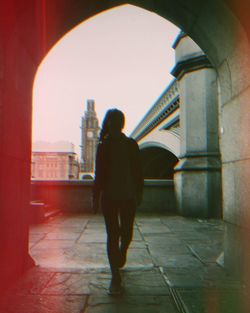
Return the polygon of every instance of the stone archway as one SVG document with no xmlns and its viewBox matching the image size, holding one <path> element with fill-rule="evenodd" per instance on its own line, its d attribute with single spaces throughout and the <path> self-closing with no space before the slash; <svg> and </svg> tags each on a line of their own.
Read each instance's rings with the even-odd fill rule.
<svg viewBox="0 0 250 313">
<path fill-rule="evenodd" d="M 152 146 L 160 146 L 164 149 L 171 151 L 177 158 L 180 154 L 180 139 L 179 135 L 175 134 L 174 132 L 168 131 L 161 131 L 157 129 L 153 131 L 150 134 L 143 138 L 138 142 L 140 149 L 143 149 Z"/>
<path fill-rule="evenodd" d="M 250 92 L 249 83 L 249 75 L 250 61 L 248 57 L 250 32 L 248 26 L 250 4 L 243 0 L 234 3 L 227 0 L 210 0 L 205 2 L 193 0 L 187 1 L 161 0 L 156 2 L 148 0 L 124 1 L 84 1 L 77 0 L 73 3 L 65 0 L 50 1 L 46 0 L 21 2 L 17 0 L 11 0 L 0 5 L 0 36 L 1 40 L 0 61 L 0 187 L 1 218 L 0 222 L 1 236 L 0 256 L 1 262 L 1 287 L 18 276 L 29 266 L 28 243 L 28 222 L 31 134 L 32 88 L 34 77 L 37 67 L 47 52 L 65 33 L 84 20 L 113 7 L 127 3 L 139 6 L 160 15 L 176 24 L 198 44 L 206 54 L 218 73 L 220 88 L 220 116 L 222 168 L 223 178 L 222 186 L 223 190 L 223 201 L 224 219 L 239 224 L 247 223 L 249 219 L 249 210 L 250 196 L 248 191 L 250 146 L 248 137 L 242 135 L 249 133 L 250 118 L 247 104 Z"/>
</svg>

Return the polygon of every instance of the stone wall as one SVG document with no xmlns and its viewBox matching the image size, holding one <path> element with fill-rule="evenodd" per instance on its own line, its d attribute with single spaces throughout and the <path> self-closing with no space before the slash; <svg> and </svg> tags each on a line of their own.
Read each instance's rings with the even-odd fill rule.
<svg viewBox="0 0 250 313">
<path fill-rule="evenodd" d="M 176 202 L 174 186 L 174 180 L 144 180 L 144 192 L 142 204 L 138 208 L 138 212 L 148 212 L 152 213 L 157 212 L 176 212 Z"/>
<path fill-rule="evenodd" d="M 89 181 L 32 181 L 31 186 L 31 200 L 35 201 L 39 200 L 50 206 L 53 209 L 59 209 L 65 212 L 74 213 L 92 213 L 91 203 L 92 193 L 93 181 Z M 172 180 L 145 180 L 143 202 L 138 208 L 138 212 L 148 212 L 152 213 L 157 212 L 172 212 L 176 210 L 175 200 L 174 185 Z"/>
</svg>

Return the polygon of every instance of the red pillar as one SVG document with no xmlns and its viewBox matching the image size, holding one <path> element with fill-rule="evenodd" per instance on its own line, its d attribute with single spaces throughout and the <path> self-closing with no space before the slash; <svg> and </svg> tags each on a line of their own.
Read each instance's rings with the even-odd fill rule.
<svg viewBox="0 0 250 313">
<path fill-rule="evenodd" d="M 30 192 L 30 175 L 31 141 L 32 101 L 32 88 L 37 65 L 39 63 L 41 46 L 38 44 L 41 36 L 41 32 L 40 21 L 36 21 L 39 16 L 35 2 L 31 0 L 22 1 L 14 0 L 8 0 L 0 4 L 0 40 L 1 44 L 0 49 L 0 290 L 2 290 L 16 279 L 28 268 L 35 264 L 29 255 L 28 248 L 29 210 Z"/>
</svg>

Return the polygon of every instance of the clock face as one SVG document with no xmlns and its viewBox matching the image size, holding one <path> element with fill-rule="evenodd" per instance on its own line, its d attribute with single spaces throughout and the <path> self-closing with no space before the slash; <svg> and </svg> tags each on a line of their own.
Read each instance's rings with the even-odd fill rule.
<svg viewBox="0 0 250 313">
<path fill-rule="evenodd" d="M 92 131 L 88 131 L 87 134 L 88 139 L 89 138 L 93 138 L 93 132 Z"/>
</svg>

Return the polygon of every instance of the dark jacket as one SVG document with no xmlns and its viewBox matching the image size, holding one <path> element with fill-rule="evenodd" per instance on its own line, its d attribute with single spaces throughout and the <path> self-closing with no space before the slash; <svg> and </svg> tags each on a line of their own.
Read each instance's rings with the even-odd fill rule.
<svg viewBox="0 0 250 313">
<path fill-rule="evenodd" d="M 95 181 L 94 190 L 94 196 L 98 197 L 101 192 L 104 197 L 113 200 L 121 200 L 134 199 L 140 202 L 142 196 L 143 186 L 142 164 L 141 161 L 140 152 L 136 141 L 127 137 L 122 133 L 115 137 L 110 136 L 105 139 L 98 145 L 96 159 Z"/>
</svg>

